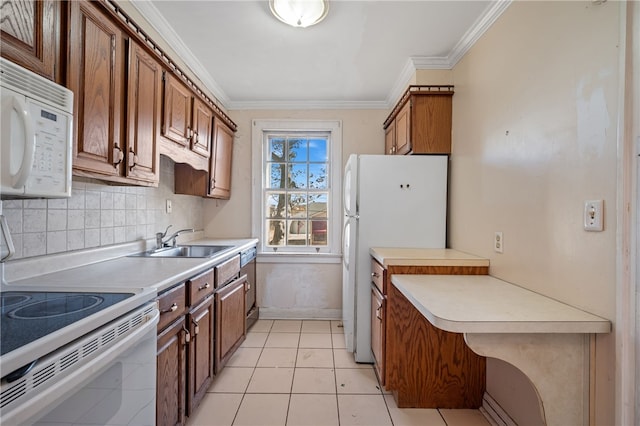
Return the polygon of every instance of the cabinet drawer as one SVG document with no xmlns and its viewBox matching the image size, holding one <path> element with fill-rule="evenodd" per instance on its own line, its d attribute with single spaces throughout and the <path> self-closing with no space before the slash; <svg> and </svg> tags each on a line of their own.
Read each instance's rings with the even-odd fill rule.
<svg viewBox="0 0 640 426">
<path fill-rule="evenodd" d="M 184 283 L 183 283 L 163 293 L 158 297 L 160 316 L 158 326 L 158 330 L 162 330 L 166 326 L 179 317 L 185 314 L 186 306 L 186 288 Z"/>
<path fill-rule="evenodd" d="M 215 288 L 218 288 L 235 278 L 236 278 L 240 270 L 240 255 L 238 255 L 226 261 L 221 263 L 215 267 Z"/>
<path fill-rule="evenodd" d="M 213 269 L 210 269 L 187 281 L 187 290 L 189 294 L 189 305 L 194 306 L 207 296 L 213 293 L 214 289 L 214 278 Z"/>
<path fill-rule="evenodd" d="M 372 283 L 376 286 L 378 290 L 382 295 L 386 295 L 386 289 L 384 285 L 385 281 L 385 274 L 386 270 L 376 261 L 372 259 L 371 264 L 371 279 Z"/>
</svg>

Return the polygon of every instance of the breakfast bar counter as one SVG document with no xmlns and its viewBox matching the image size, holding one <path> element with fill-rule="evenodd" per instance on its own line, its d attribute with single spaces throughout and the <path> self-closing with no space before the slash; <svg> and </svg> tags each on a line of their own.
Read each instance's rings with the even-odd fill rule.
<svg viewBox="0 0 640 426">
<path fill-rule="evenodd" d="M 539 396 L 542 417 L 548 425 L 580 425 L 589 423 L 590 377 L 590 364 L 592 360 L 592 340 L 595 333 L 607 333 L 611 331 L 610 321 L 518 286 L 486 275 L 393 275 L 390 282 L 436 327 L 451 332 L 464 333 L 466 343 L 476 354 L 501 359 L 517 367 L 531 380 Z"/>
</svg>

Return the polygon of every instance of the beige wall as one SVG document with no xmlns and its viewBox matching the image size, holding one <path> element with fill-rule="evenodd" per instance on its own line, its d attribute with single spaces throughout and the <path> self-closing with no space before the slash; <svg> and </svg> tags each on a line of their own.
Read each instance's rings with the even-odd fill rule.
<svg viewBox="0 0 640 426">
<path fill-rule="evenodd" d="M 206 200 L 204 206 L 204 219 L 205 235 L 212 237 L 238 237 L 251 236 L 252 180 L 251 159 L 251 124 L 253 119 L 292 119 L 341 120 L 343 125 L 343 144 L 342 157 L 343 165 L 351 153 L 382 154 L 384 150 L 384 132 L 382 124 L 388 114 L 386 110 L 235 110 L 228 113 L 238 126 L 233 149 L 232 195 L 230 201 Z M 342 276 L 340 263 L 319 264 L 315 263 L 264 263 L 259 261 L 257 266 L 258 286 L 258 304 L 263 310 L 261 314 L 280 316 L 314 318 L 340 318 Z"/>
<path fill-rule="evenodd" d="M 450 244 L 454 248 L 490 258 L 492 275 L 610 319 L 615 319 L 616 245 L 616 147 L 617 142 L 619 5 L 613 1 L 598 6 L 588 2 L 524 2 L 516 1 L 453 69 L 455 84 L 451 183 Z M 597 338 L 595 425 L 613 424 L 614 345 L 612 334 Z M 487 389 L 519 424 L 538 424 L 530 419 L 531 401 L 521 403 L 510 379 L 513 368 L 495 360 L 489 360 Z M 605 232 L 587 232 L 582 229 L 583 202 L 592 199 L 604 199 Z M 492 248 L 494 231 L 504 232 L 504 254 L 496 254 Z"/>
</svg>

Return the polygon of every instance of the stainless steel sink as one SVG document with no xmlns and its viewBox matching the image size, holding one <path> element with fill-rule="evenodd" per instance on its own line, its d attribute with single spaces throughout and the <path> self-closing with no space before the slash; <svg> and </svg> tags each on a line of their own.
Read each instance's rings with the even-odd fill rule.
<svg viewBox="0 0 640 426">
<path fill-rule="evenodd" d="M 207 245 L 193 245 L 189 246 L 185 245 L 181 245 L 174 247 L 169 247 L 148 251 L 134 255 L 134 256 L 147 257 L 180 257 L 203 258 L 211 257 L 220 252 L 224 251 L 233 247 L 234 246 L 227 246 L 215 245 L 211 246 Z"/>
</svg>

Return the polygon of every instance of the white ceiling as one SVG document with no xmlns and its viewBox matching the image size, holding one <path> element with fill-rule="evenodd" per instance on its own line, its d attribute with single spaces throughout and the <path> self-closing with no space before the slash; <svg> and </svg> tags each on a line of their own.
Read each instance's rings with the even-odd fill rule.
<svg viewBox="0 0 640 426">
<path fill-rule="evenodd" d="M 227 109 L 264 108 L 388 108 L 396 101 L 417 69 L 450 69 L 477 39 L 509 5 L 509 0 L 436 1 L 422 0 L 405 1 L 401 0 L 381 1 L 331 0 L 328 16 L 318 25 L 304 29 L 289 27 L 271 15 L 267 1 L 223 0 L 196 1 L 153 0 L 132 2 Z"/>
</svg>

